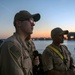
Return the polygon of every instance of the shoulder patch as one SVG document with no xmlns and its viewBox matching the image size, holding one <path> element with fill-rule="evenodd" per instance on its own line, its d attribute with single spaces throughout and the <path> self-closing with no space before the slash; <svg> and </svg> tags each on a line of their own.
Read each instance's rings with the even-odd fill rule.
<svg viewBox="0 0 75 75">
<path fill-rule="evenodd" d="M 18 59 L 21 55 L 21 53 L 19 49 L 14 45 L 11 47 L 10 48 L 10 53 Z"/>
</svg>

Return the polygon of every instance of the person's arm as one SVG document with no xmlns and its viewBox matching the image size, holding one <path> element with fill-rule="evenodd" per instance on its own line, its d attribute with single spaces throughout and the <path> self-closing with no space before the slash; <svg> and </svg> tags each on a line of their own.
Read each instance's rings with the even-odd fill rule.
<svg viewBox="0 0 75 75">
<path fill-rule="evenodd" d="M 53 59 L 51 51 L 47 48 L 46 48 L 43 53 L 42 55 L 42 59 L 43 69 L 46 74 L 47 75 L 48 74 L 49 75 L 48 71 L 49 72 L 48 70 L 52 70 L 53 68 Z"/>
<path fill-rule="evenodd" d="M 21 56 L 20 58 L 21 54 L 19 50 L 14 44 L 12 45 L 13 44 L 8 42 L 4 44 L 1 48 L 1 75 L 24 75 L 23 71 L 20 64 L 21 64 L 20 62 Z"/>
<path fill-rule="evenodd" d="M 64 45 L 64 46 L 66 49 L 68 53 L 68 55 L 70 58 L 70 69 L 75 68 L 74 61 L 69 50 L 68 50 L 67 46 Z"/>
</svg>

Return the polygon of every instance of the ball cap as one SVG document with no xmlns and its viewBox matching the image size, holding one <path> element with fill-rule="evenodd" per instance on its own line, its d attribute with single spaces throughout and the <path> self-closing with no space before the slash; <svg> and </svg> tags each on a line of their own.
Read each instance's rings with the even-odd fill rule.
<svg viewBox="0 0 75 75">
<path fill-rule="evenodd" d="M 36 22 L 40 20 L 40 14 L 39 13 L 33 14 L 32 14 L 25 10 L 23 10 L 17 13 L 16 14 L 14 18 L 14 22 L 18 20 L 21 21 L 23 21 L 32 17 L 34 20 Z"/>
<path fill-rule="evenodd" d="M 57 27 L 58 28 L 54 28 L 51 32 L 51 37 L 53 37 L 59 34 L 60 35 L 68 34 L 69 33 L 68 30 L 62 30 L 61 28 Z"/>
</svg>

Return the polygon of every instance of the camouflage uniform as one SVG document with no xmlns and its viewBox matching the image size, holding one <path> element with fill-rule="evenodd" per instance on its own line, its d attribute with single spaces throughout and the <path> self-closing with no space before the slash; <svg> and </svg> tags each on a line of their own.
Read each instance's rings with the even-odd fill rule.
<svg viewBox="0 0 75 75">
<path fill-rule="evenodd" d="M 44 71 L 52 70 L 52 69 L 65 73 L 65 75 L 73 75 L 69 73 L 71 73 L 70 70 L 70 60 L 71 54 L 68 50 L 66 46 L 62 45 L 61 48 L 62 46 L 62 50 L 53 44 L 50 45 L 52 46 L 58 50 L 59 50 L 60 54 L 61 52 L 64 57 L 64 60 L 63 60 L 52 50 L 51 50 L 48 48 L 45 49 L 42 55 L 42 58 Z"/>
<path fill-rule="evenodd" d="M 34 50 L 36 50 L 36 48 L 33 41 L 30 39 L 30 40 L 26 42 L 26 44 L 28 48 L 31 59 L 32 59 Z"/>
<path fill-rule="evenodd" d="M 32 75 L 32 63 L 30 54 L 30 52 L 32 56 L 32 51 L 34 51 L 33 47 L 34 49 L 34 45 L 29 45 L 29 47 L 27 46 L 25 42 L 22 41 L 18 35 L 18 34 L 15 33 L 15 34 L 7 39 L 3 44 L 0 49 L 1 60 L 0 61 L 0 70 L 1 74 L 0 75 Z M 31 50 L 31 46 L 33 46 L 32 48 Z"/>
</svg>

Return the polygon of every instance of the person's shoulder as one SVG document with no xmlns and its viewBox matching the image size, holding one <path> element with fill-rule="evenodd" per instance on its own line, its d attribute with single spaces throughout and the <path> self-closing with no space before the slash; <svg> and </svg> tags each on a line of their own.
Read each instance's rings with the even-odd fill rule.
<svg viewBox="0 0 75 75">
<path fill-rule="evenodd" d="M 46 47 L 43 52 L 42 55 L 46 54 L 44 55 L 48 54 L 46 55 L 51 54 L 54 52 L 48 47 L 51 45 L 46 46 Z"/>
<path fill-rule="evenodd" d="M 14 44 L 11 40 L 7 39 L 5 40 L 4 41 L 1 45 L 0 47 L 4 49 L 5 48 L 12 47 Z"/>
<path fill-rule="evenodd" d="M 20 45 L 20 43 L 18 39 L 17 39 L 15 35 L 13 35 L 9 37 L 6 39 L 6 41 L 10 46 L 12 44 L 16 45 Z"/>
<path fill-rule="evenodd" d="M 9 39 L 3 40 L 5 41 L 1 44 L 0 48 L 0 52 L 5 51 L 9 51 L 9 50 L 14 44 L 11 42 L 7 40 Z"/>
<path fill-rule="evenodd" d="M 7 47 L 11 48 L 14 44 L 15 46 L 15 41 L 16 39 L 13 35 L 4 40 L 1 46 L 2 47 Z"/>
<path fill-rule="evenodd" d="M 11 54 L 12 54 L 18 59 L 21 55 L 21 51 L 17 45 L 11 40 L 9 39 L 11 38 L 9 38 L 5 40 L 1 46 L 0 49 L 1 52 L 6 50 L 7 51 Z"/>
<path fill-rule="evenodd" d="M 51 43 L 50 45 L 48 45 L 45 49 L 45 51 L 52 52 L 51 46 L 52 47 L 53 47 Z"/>
<path fill-rule="evenodd" d="M 67 46 L 65 45 L 60 45 L 63 47 L 64 51 L 68 53 L 70 55 L 71 55 L 70 51 L 69 51 Z"/>
<path fill-rule="evenodd" d="M 65 45 L 60 45 L 63 47 L 67 49 L 69 48 Z"/>
</svg>

